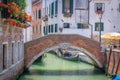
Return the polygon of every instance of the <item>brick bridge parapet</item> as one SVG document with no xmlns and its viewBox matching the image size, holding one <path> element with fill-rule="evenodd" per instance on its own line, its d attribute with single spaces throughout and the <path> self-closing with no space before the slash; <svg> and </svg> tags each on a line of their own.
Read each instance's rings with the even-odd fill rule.
<svg viewBox="0 0 120 80">
<path fill-rule="evenodd" d="M 82 50 L 90 57 L 94 60 L 96 64 L 95 65 L 101 68 L 103 67 L 104 61 L 104 57 L 102 53 L 99 51 L 101 50 L 100 45 L 98 42 L 82 36 L 81 35 L 71 34 L 50 34 L 52 35 L 48 35 L 32 41 L 25 43 L 25 47 L 24 45 L 25 51 L 25 67 L 27 68 L 39 57 L 44 53 L 48 51 L 56 48 L 64 46 L 63 47 L 65 46 L 60 44 L 64 44 L 62 43 L 67 44 L 65 43 L 69 44 L 68 46 L 70 47 L 69 45 L 71 45 L 73 47 L 79 50 Z"/>
</svg>

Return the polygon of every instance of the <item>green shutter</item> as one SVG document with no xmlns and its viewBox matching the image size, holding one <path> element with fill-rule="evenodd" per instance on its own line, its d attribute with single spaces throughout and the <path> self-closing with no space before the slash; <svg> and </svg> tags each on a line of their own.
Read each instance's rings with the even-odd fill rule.
<svg viewBox="0 0 120 80">
<path fill-rule="evenodd" d="M 70 13 L 73 14 L 73 0 L 70 0 Z"/>
<path fill-rule="evenodd" d="M 51 25 L 51 31 L 53 34 L 53 25 Z"/>
<path fill-rule="evenodd" d="M 64 8 L 65 8 L 64 3 L 65 3 L 64 0 L 62 0 L 62 13 L 65 13 Z"/>
<path fill-rule="evenodd" d="M 58 30 L 58 26 L 59 25 L 55 24 L 55 32 L 59 31 Z"/>
<path fill-rule="evenodd" d="M 51 32 L 50 28 L 50 24 L 49 26 L 48 30 L 49 28 L 49 34 Z"/>
<path fill-rule="evenodd" d="M 58 14 L 58 0 L 56 0 L 55 5 L 55 14 Z"/>
<path fill-rule="evenodd" d="M 78 23 L 77 26 L 78 29 L 82 29 L 83 27 L 81 26 L 84 26 L 80 23 Z"/>
<path fill-rule="evenodd" d="M 54 13 L 54 3 L 53 1 L 51 8 L 51 14 L 53 17 Z"/>
<path fill-rule="evenodd" d="M 104 23 L 101 23 L 101 31 L 104 31 Z"/>
</svg>

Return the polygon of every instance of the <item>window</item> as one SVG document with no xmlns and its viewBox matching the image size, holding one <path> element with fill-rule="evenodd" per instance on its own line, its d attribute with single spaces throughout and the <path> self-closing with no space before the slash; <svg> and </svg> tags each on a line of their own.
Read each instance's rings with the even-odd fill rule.
<svg viewBox="0 0 120 80">
<path fill-rule="evenodd" d="M 40 20 L 41 16 L 41 10 L 39 10 L 38 13 L 38 17 Z"/>
<path fill-rule="evenodd" d="M 49 17 L 51 14 L 51 5 L 49 5 Z"/>
<path fill-rule="evenodd" d="M 58 26 L 59 25 L 55 24 L 55 32 L 59 31 L 58 30 Z"/>
<path fill-rule="evenodd" d="M 100 23 L 95 23 L 95 31 L 100 31 L 100 28 L 102 32 L 103 30 L 104 32 L 104 22 L 103 24 L 102 21 L 100 26 Z M 101 28 L 99 27 L 101 26 Z"/>
<path fill-rule="evenodd" d="M 20 48 L 20 42 L 18 42 L 18 62 L 20 59 L 20 51 L 21 53 Z"/>
<path fill-rule="evenodd" d="M 7 44 L 3 44 L 3 70 L 7 68 L 7 56 L 8 48 Z"/>
<path fill-rule="evenodd" d="M 51 32 L 50 28 L 51 28 L 49 24 L 49 29 L 48 27 L 49 30 L 49 34 Z"/>
<path fill-rule="evenodd" d="M 95 3 L 95 12 L 101 14 L 105 11 L 104 10 L 105 4 L 103 3 Z"/>
<path fill-rule="evenodd" d="M 68 23 L 64 23 L 64 28 L 70 28 L 70 24 Z"/>
<path fill-rule="evenodd" d="M 15 53 L 14 55 L 15 51 L 15 45 L 16 44 L 12 43 L 12 52 L 11 56 L 12 54 L 11 60 L 12 58 L 12 64 L 14 64 L 14 57 Z"/>
<path fill-rule="evenodd" d="M 76 0 L 75 7 L 77 9 L 88 9 L 88 0 Z"/>
<path fill-rule="evenodd" d="M 78 30 L 79 29 L 85 29 L 89 28 L 87 24 L 79 23 L 77 25 Z"/>
<path fill-rule="evenodd" d="M 54 16 L 54 3 L 53 1 L 51 8 L 51 16 Z"/>
<path fill-rule="evenodd" d="M 58 11 L 58 0 L 56 0 L 55 3 L 55 14 L 57 17 Z"/>
<path fill-rule="evenodd" d="M 73 0 L 62 0 L 62 13 L 73 13 Z"/>
<path fill-rule="evenodd" d="M 44 36 L 46 33 L 45 26 L 44 25 L 43 30 Z"/>
<path fill-rule="evenodd" d="M 53 33 L 54 32 L 53 27 L 55 26 L 51 25 L 51 32 Z"/>
</svg>

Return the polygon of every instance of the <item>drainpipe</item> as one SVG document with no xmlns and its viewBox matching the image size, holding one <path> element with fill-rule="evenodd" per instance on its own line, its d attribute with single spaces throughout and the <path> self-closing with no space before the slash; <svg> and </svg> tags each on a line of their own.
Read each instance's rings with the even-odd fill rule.
<svg viewBox="0 0 120 80">
<path fill-rule="evenodd" d="M 93 26 L 94 25 L 90 24 L 90 19 L 89 21 L 90 17 L 90 2 L 93 0 L 89 0 L 88 3 L 88 25 L 92 26 L 91 27 L 91 39 L 93 39 Z"/>
</svg>

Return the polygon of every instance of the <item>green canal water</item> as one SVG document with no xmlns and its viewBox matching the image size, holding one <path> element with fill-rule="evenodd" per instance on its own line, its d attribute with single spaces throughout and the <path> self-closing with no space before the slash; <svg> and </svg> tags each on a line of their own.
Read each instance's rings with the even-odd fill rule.
<svg viewBox="0 0 120 80">
<path fill-rule="evenodd" d="M 105 76 L 103 72 L 99 69 L 98 69 L 91 65 L 80 61 L 71 61 L 63 59 L 59 57 L 54 54 L 50 53 L 46 53 L 46 57 L 43 57 L 41 61 L 41 59 L 39 59 L 32 64 L 29 69 L 29 72 L 25 73 L 23 73 L 21 77 L 20 76 L 19 80 L 111 80 L 110 78 Z"/>
</svg>

